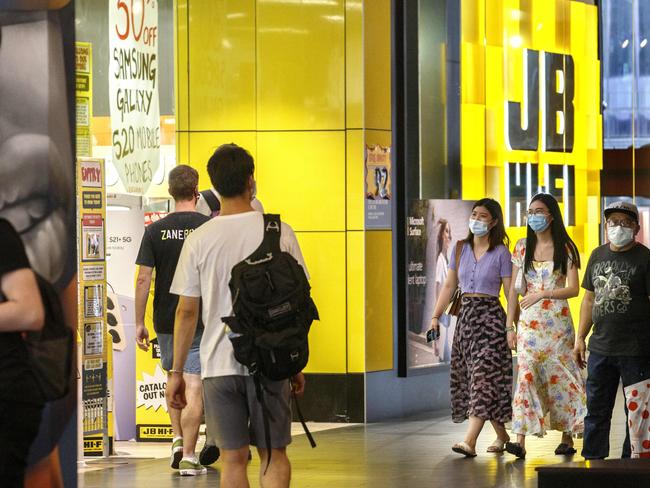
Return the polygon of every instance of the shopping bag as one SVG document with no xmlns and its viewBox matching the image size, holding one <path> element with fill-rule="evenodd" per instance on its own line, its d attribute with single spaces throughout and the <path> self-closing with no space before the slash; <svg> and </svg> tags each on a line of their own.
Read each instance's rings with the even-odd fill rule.
<svg viewBox="0 0 650 488">
<path fill-rule="evenodd" d="M 624 388 L 625 398 L 628 410 L 628 423 L 632 453 L 631 458 L 650 458 L 650 411 L 649 407 L 650 395 L 650 378 Z"/>
</svg>

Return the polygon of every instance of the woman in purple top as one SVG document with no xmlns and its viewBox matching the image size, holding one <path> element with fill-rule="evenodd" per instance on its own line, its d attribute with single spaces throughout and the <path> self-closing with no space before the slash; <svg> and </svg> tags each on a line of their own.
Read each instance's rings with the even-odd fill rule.
<svg viewBox="0 0 650 488">
<path fill-rule="evenodd" d="M 497 433 L 497 440 L 488 448 L 488 452 L 501 452 L 509 438 L 503 424 L 511 419 L 512 360 L 505 327 L 506 315 L 499 301 L 499 289 L 509 290 L 512 267 L 510 253 L 508 249 L 509 239 L 505 231 L 501 206 L 495 200 L 487 198 L 475 202 L 469 222 L 469 234 L 462 246 L 459 267 L 456 271 L 456 245 L 451 254 L 448 274 L 437 301 L 431 322 L 431 328 L 439 330 L 438 319 L 446 307 L 456 287 L 460 284 L 462 294 L 461 307 L 452 347 L 450 383 L 452 402 L 452 421 L 460 423 L 469 418 L 469 426 L 464 440 L 454 445 L 452 450 L 468 457 L 476 457 L 476 442 L 485 422 L 489 420 Z"/>
</svg>

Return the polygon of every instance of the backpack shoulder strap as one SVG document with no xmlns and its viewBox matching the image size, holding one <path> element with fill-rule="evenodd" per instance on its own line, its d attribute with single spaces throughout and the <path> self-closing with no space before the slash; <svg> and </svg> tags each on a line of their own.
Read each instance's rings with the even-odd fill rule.
<svg viewBox="0 0 650 488">
<path fill-rule="evenodd" d="M 256 250 L 248 259 L 251 261 L 256 261 L 267 258 L 271 255 L 281 252 L 280 244 L 281 232 L 281 223 L 280 216 L 276 214 L 264 214 L 263 217 L 264 229 L 264 233 L 262 242 Z"/>
<path fill-rule="evenodd" d="M 220 211 L 220 204 L 219 200 L 213 192 L 209 189 L 200 192 L 200 194 L 205 200 L 209 207 L 211 212 L 216 212 Z"/>
<path fill-rule="evenodd" d="M 275 253 L 280 252 L 281 224 L 280 215 L 276 214 L 264 214 L 264 238 L 263 245 L 265 245 L 269 251 Z"/>
</svg>

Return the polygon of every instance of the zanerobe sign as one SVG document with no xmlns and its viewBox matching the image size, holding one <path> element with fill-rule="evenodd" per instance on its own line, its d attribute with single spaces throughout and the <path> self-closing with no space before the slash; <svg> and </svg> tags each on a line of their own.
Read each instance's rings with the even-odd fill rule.
<svg viewBox="0 0 650 488">
<path fill-rule="evenodd" d="M 573 103 L 575 91 L 574 63 L 571 55 L 523 49 L 523 91 L 522 102 L 506 101 L 505 114 L 505 140 L 508 151 L 535 151 L 572 153 L 574 145 L 574 107 Z M 541 191 L 552 194 L 558 201 L 563 203 L 565 224 L 575 225 L 575 168 L 571 165 L 544 164 L 544 182 L 539 181 L 539 163 L 521 161 L 507 163 L 505 167 L 505 182 L 506 200 L 505 217 L 507 226 L 525 226 L 524 219 L 530 197 Z"/>
</svg>

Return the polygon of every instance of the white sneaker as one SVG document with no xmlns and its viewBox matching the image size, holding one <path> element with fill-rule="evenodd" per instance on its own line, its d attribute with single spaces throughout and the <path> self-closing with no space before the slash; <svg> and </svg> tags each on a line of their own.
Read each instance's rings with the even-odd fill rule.
<svg viewBox="0 0 650 488">
<path fill-rule="evenodd" d="M 180 476 L 195 476 L 205 474 L 207 473 L 207 468 L 201 465 L 197 462 L 189 459 L 181 459 L 179 466 Z"/>
</svg>

